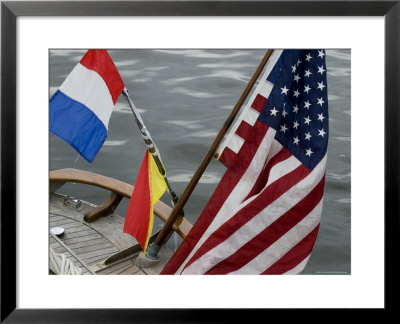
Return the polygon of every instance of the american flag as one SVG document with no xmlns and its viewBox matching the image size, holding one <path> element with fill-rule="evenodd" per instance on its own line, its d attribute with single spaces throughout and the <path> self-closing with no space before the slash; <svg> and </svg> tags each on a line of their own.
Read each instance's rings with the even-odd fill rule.
<svg viewBox="0 0 400 324">
<path fill-rule="evenodd" d="M 328 137 L 328 107 L 325 50 L 275 50 L 269 60 L 262 78 L 244 110 L 224 144 L 219 148 L 220 161 L 228 167 L 210 200 L 190 232 L 163 270 L 161 274 L 298 274 L 303 270 L 309 258 L 318 233 L 323 199 Z"/>
</svg>

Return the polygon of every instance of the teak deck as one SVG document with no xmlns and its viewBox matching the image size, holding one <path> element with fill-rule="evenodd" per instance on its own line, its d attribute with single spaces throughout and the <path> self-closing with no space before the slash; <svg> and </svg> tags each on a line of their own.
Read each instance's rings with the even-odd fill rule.
<svg viewBox="0 0 400 324">
<path fill-rule="evenodd" d="M 57 226 L 63 227 L 65 231 L 61 237 L 55 237 L 50 232 L 49 237 L 49 246 L 57 253 L 61 253 L 73 261 L 75 266 L 80 267 L 85 275 L 97 274 L 110 275 L 125 274 L 130 275 L 135 274 L 147 274 L 147 272 L 140 269 L 135 265 L 135 259 L 137 254 L 132 255 L 126 259 L 106 267 L 103 263 L 107 258 L 131 244 L 136 244 L 136 241 L 127 236 L 125 245 L 120 243 L 120 239 L 111 237 L 113 233 L 109 233 L 110 237 L 104 236 L 105 232 L 101 233 L 101 225 L 96 230 L 93 225 L 84 221 L 82 211 L 73 210 L 68 207 L 62 207 L 64 197 L 56 195 L 52 195 L 51 200 L 52 205 L 50 209 L 49 218 L 49 224 L 50 228 Z M 117 219 L 120 216 L 114 215 L 109 215 L 110 220 L 106 223 L 114 223 L 113 228 L 122 230 L 122 222 Z M 61 209 L 54 207 L 54 205 L 58 205 Z M 83 209 L 90 207 L 84 205 Z"/>
<path fill-rule="evenodd" d="M 124 182 L 90 172 L 73 169 L 63 169 L 50 172 L 49 218 L 49 246 L 54 252 L 62 254 L 74 262 L 74 265 L 82 269 L 83 274 L 90 275 L 128 275 L 159 274 L 173 253 L 163 246 L 159 252 L 160 262 L 149 268 L 140 268 L 135 265 L 136 256 L 141 252 L 139 246 L 134 238 L 127 234 L 123 233 L 124 218 L 113 213 L 118 204 L 123 197 L 131 198 L 133 186 Z M 78 183 L 102 188 L 111 192 L 109 198 L 98 206 L 81 200 L 79 204 L 66 204 L 70 198 L 80 198 L 78 197 L 69 197 L 55 192 L 67 182 Z M 192 226 L 184 217 L 179 216 L 173 226 L 173 230 L 184 239 Z M 165 222 L 167 221 L 172 209 L 162 201 L 158 201 L 154 207 L 154 213 Z M 59 237 L 51 233 L 50 229 L 56 226 L 64 227 L 64 234 Z"/>
<path fill-rule="evenodd" d="M 75 263 L 74 265 L 81 268 L 84 274 L 113 275 L 133 275 L 158 274 L 162 269 L 172 254 L 167 248 L 163 247 L 159 252 L 160 262 L 153 267 L 141 269 L 134 264 L 139 252 L 133 253 L 116 261 L 105 264 L 107 259 L 119 252 L 137 246 L 137 241 L 128 234 L 123 233 L 124 218 L 112 212 L 113 208 L 104 207 L 107 203 L 97 206 L 81 200 L 79 206 L 68 206 L 65 202 L 69 197 L 55 192 L 66 182 L 77 182 L 97 186 L 111 191 L 112 195 L 117 194 L 129 198 L 133 189 L 133 186 L 105 177 L 87 172 L 71 169 L 51 171 L 50 176 L 49 217 L 49 246 L 54 252 L 63 254 Z M 180 236 L 185 237 L 192 226 L 185 218 L 180 217 L 174 225 L 174 229 Z M 162 219 L 167 219 L 171 208 L 162 202 L 158 202 L 154 212 Z M 51 227 L 60 226 L 64 229 L 64 234 L 58 237 L 50 232 Z M 88 220 L 86 216 L 98 214 L 99 209 L 102 215 L 93 220 Z"/>
</svg>

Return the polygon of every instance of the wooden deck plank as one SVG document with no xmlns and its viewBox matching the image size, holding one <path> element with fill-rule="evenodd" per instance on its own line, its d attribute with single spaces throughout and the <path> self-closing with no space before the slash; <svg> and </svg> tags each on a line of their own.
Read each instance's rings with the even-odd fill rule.
<svg viewBox="0 0 400 324">
<path fill-rule="evenodd" d="M 125 261 L 112 265 L 106 268 L 102 269 L 96 272 L 99 274 L 103 275 L 111 273 L 117 271 L 122 268 L 124 268 L 131 265 L 132 263 L 132 261 L 130 260 L 125 260 Z"/>
<path fill-rule="evenodd" d="M 118 250 L 116 247 L 109 242 L 105 242 L 105 243 L 96 244 L 88 246 L 77 247 L 72 250 L 79 255 L 84 253 L 89 252 L 99 251 L 106 250 L 110 248 L 114 248 L 114 249 Z"/>
<path fill-rule="evenodd" d="M 115 253 L 116 252 L 108 252 L 101 255 L 96 256 L 85 259 L 85 262 L 90 265 L 92 265 L 106 259 L 107 258 Z"/>
<path fill-rule="evenodd" d="M 119 269 L 117 269 L 113 271 L 110 273 L 107 274 L 109 275 L 117 275 L 124 271 L 125 271 L 130 268 L 135 264 L 132 263 L 130 264 L 125 266 Z"/>
<path fill-rule="evenodd" d="M 90 231 L 90 233 L 94 233 L 97 232 L 93 229 L 84 225 L 80 224 L 79 225 L 70 227 L 65 230 L 65 233 L 69 234 L 76 233 L 84 231 Z"/>
<path fill-rule="evenodd" d="M 82 252 L 82 248 L 88 248 L 88 251 L 95 250 L 96 248 L 90 248 L 96 246 L 97 245 L 97 249 L 105 247 L 109 247 L 114 246 L 114 245 L 104 238 L 102 237 L 99 238 L 95 240 L 90 240 L 79 242 L 77 242 L 73 244 L 66 244 L 69 248 L 78 253 Z M 60 246 L 57 241 L 52 243 L 50 243 L 50 247 L 54 249 L 56 249 Z M 64 243 L 66 243 L 65 240 Z"/>
<path fill-rule="evenodd" d="M 55 221 L 65 219 L 69 217 L 58 215 L 52 214 L 50 213 L 49 215 L 50 221 Z"/>
<path fill-rule="evenodd" d="M 74 244 L 74 243 L 90 241 L 95 240 L 102 238 L 107 241 L 107 239 L 106 239 L 98 233 L 96 232 L 92 233 L 94 234 L 90 234 L 83 236 L 81 236 L 73 238 L 62 238 L 62 240 L 65 244 L 70 245 Z"/>
<path fill-rule="evenodd" d="M 64 236 L 63 237 L 63 241 L 68 239 L 82 237 L 90 234 L 97 233 L 92 229 L 88 228 L 81 231 L 69 232 L 65 232 Z"/>
<path fill-rule="evenodd" d="M 65 230 L 74 230 L 76 228 L 91 228 L 89 227 L 83 223 L 79 222 L 80 221 L 76 221 L 74 222 L 73 222 L 66 224 L 62 226 Z"/>
<path fill-rule="evenodd" d="M 140 270 L 136 265 L 132 264 L 132 266 L 116 274 L 123 275 L 132 275 L 140 271 Z"/>
<path fill-rule="evenodd" d="M 73 220 L 77 220 L 74 216 L 70 216 L 66 214 L 52 214 L 50 211 L 49 217 L 49 221 L 60 221 L 68 219 Z"/>
<path fill-rule="evenodd" d="M 54 220 L 56 221 L 50 220 L 49 225 L 50 223 L 50 227 L 59 226 L 63 226 L 67 224 L 81 222 L 76 220 L 68 218 L 65 218 L 61 220 Z"/>
<path fill-rule="evenodd" d="M 114 253 L 119 251 L 118 248 L 117 248 L 113 246 L 113 247 L 103 249 L 95 251 L 87 252 L 80 254 L 81 253 L 77 253 L 80 258 L 81 258 L 87 262 L 86 259 L 87 259 L 98 256 L 107 254 L 108 253 Z"/>
<path fill-rule="evenodd" d="M 52 221 L 58 221 L 63 220 L 69 218 L 67 219 L 71 219 L 71 217 L 67 217 L 66 215 L 56 214 L 52 214 L 50 211 L 49 216 L 49 220 Z"/>
<path fill-rule="evenodd" d="M 60 246 L 61 247 L 52 248 L 54 249 L 52 250 L 58 254 L 64 254 L 69 258 L 74 257 L 67 251 L 66 251 L 64 247 Z M 74 260 L 76 260 L 75 257 Z"/>
<path fill-rule="evenodd" d="M 94 239 L 89 240 L 85 240 L 79 241 L 72 243 L 67 243 L 66 241 L 62 241 L 67 245 L 72 249 L 74 250 L 77 248 L 86 247 L 98 244 L 102 244 L 106 243 L 111 244 L 110 241 L 109 241 L 103 237 L 99 237 Z"/>
</svg>

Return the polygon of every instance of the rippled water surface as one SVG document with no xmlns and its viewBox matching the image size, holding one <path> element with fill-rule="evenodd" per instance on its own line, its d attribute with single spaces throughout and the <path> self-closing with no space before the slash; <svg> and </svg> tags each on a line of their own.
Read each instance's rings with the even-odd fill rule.
<svg viewBox="0 0 400 324">
<path fill-rule="evenodd" d="M 171 185 L 178 194 L 182 193 L 256 68 L 265 51 L 247 49 L 223 50 L 192 49 L 188 50 L 161 49 L 157 50 L 113 50 L 109 51 L 132 97 L 161 153 Z M 303 274 L 350 274 L 351 266 L 350 258 L 351 200 L 350 194 L 351 170 L 350 94 L 351 58 L 350 50 L 326 50 L 330 125 L 324 204 L 318 239 Z M 95 172 L 133 184 L 145 151 L 145 147 L 129 107 L 121 95 L 110 120 L 108 138 L 92 164 L 87 163 L 67 144 L 50 133 L 50 170 L 70 167 Z M 185 207 L 185 217 L 194 223 L 209 199 L 225 169 L 219 162 L 212 160 Z M 50 96 L 54 93 L 87 50 L 50 50 Z M 108 195 L 104 190 L 80 185 L 69 184 L 63 187 L 65 193 L 100 204 Z M 175 249 L 182 240 L 175 234 L 167 244 L 171 249 Z M 125 198 L 117 209 L 118 214 L 125 215 L 128 202 Z M 154 231 L 163 225 L 156 217 Z M 169 205 L 169 199 L 166 193 L 161 199 Z"/>
</svg>

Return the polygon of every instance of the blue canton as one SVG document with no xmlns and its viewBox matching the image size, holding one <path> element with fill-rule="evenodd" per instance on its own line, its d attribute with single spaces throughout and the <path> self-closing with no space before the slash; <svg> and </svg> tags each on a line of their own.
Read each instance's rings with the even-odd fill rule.
<svg viewBox="0 0 400 324">
<path fill-rule="evenodd" d="M 269 97 L 258 119 L 276 130 L 275 138 L 306 166 L 311 170 L 317 165 L 326 154 L 329 134 L 327 84 L 325 54 L 325 50 L 284 50 L 267 79 L 274 85 Z"/>
</svg>

